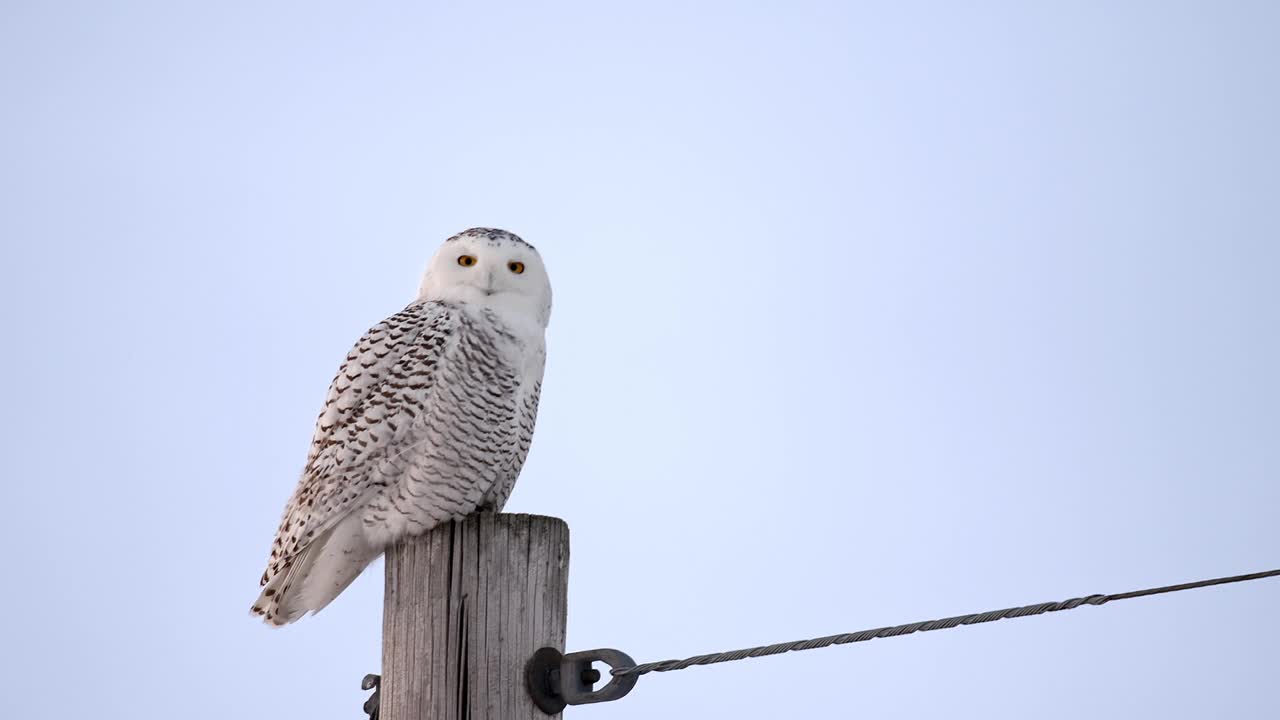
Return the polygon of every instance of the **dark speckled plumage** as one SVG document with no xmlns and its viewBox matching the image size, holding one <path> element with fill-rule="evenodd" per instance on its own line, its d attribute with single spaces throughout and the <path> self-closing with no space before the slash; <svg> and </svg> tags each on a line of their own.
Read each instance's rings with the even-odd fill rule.
<svg viewBox="0 0 1280 720">
<path fill-rule="evenodd" d="M 286 506 L 261 583 L 264 589 L 251 610 L 270 624 L 282 625 L 327 605 L 390 543 L 403 536 L 423 533 L 438 524 L 480 510 L 500 511 L 510 494 L 530 447 L 540 393 L 544 349 L 541 326 L 512 325 L 499 309 L 479 303 L 422 298 L 370 329 L 347 355 L 329 389 L 298 486 Z M 505 230 L 471 229 L 446 242 L 468 241 L 474 253 L 478 244 L 533 248 Z M 528 318 L 541 317 L 541 306 L 530 305 Z"/>
</svg>

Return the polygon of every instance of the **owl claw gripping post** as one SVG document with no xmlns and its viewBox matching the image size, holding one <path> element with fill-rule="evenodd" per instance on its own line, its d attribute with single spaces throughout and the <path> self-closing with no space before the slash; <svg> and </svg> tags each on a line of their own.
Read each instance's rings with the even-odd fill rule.
<svg viewBox="0 0 1280 720">
<path fill-rule="evenodd" d="M 400 537 L 422 534 L 439 524 L 479 511 L 500 511 L 509 496 L 528 452 L 535 422 L 545 358 L 545 333 L 551 310 L 551 290 L 545 268 L 535 248 L 509 232 L 475 227 L 447 240 L 431 260 L 416 301 L 366 332 L 347 356 L 331 386 L 317 424 L 301 479 L 286 507 L 252 611 L 270 625 L 282 626 L 327 606 L 373 560 Z"/>
</svg>

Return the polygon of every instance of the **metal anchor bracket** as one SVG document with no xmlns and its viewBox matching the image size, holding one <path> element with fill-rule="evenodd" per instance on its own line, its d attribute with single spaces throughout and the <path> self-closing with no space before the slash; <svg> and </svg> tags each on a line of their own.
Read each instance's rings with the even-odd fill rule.
<svg viewBox="0 0 1280 720">
<path fill-rule="evenodd" d="M 548 715 L 561 712 L 566 705 L 577 705 L 617 700 L 629 693 L 639 679 L 637 675 L 614 677 L 603 687 L 597 690 L 591 689 L 601 680 L 601 672 L 591 667 L 594 661 L 602 662 L 614 668 L 635 666 L 635 662 L 625 653 L 612 649 L 598 649 L 567 654 L 562 654 L 554 648 L 545 647 L 538 650 L 526 665 L 526 684 L 533 702 Z"/>
<path fill-rule="evenodd" d="M 367 699 L 363 706 L 364 712 L 369 715 L 369 720 L 379 720 L 380 702 L 380 690 L 381 676 L 376 674 L 369 674 L 364 677 L 361 684 L 361 688 L 366 691 L 372 689 L 373 693 L 371 697 Z"/>
</svg>

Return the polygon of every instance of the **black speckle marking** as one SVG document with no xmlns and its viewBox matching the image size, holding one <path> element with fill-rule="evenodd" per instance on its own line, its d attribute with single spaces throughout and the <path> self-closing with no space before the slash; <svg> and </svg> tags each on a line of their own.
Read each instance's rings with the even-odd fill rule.
<svg viewBox="0 0 1280 720">
<path fill-rule="evenodd" d="M 487 241 L 490 246 L 495 246 L 502 242 L 510 242 L 527 247 L 532 251 L 537 249 L 513 233 L 501 229 L 476 227 L 466 230 L 450 238 L 445 242 L 450 242 L 466 238 L 478 239 Z"/>
</svg>

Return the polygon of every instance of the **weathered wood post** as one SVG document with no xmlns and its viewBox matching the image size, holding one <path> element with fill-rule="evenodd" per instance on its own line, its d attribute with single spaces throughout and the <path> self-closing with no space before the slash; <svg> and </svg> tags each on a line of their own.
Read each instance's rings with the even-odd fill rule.
<svg viewBox="0 0 1280 720">
<path fill-rule="evenodd" d="M 536 515 L 484 513 L 439 527 L 425 535 L 398 544 L 387 552 L 380 712 L 381 720 L 547 720 L 553 718 L 535 707 L 526 690 L 525 664 L 538 648 L 551 647 L 563 652 L 565 640 L 569 546 L 568 526 L 560 519 Z"/>
</svg>

